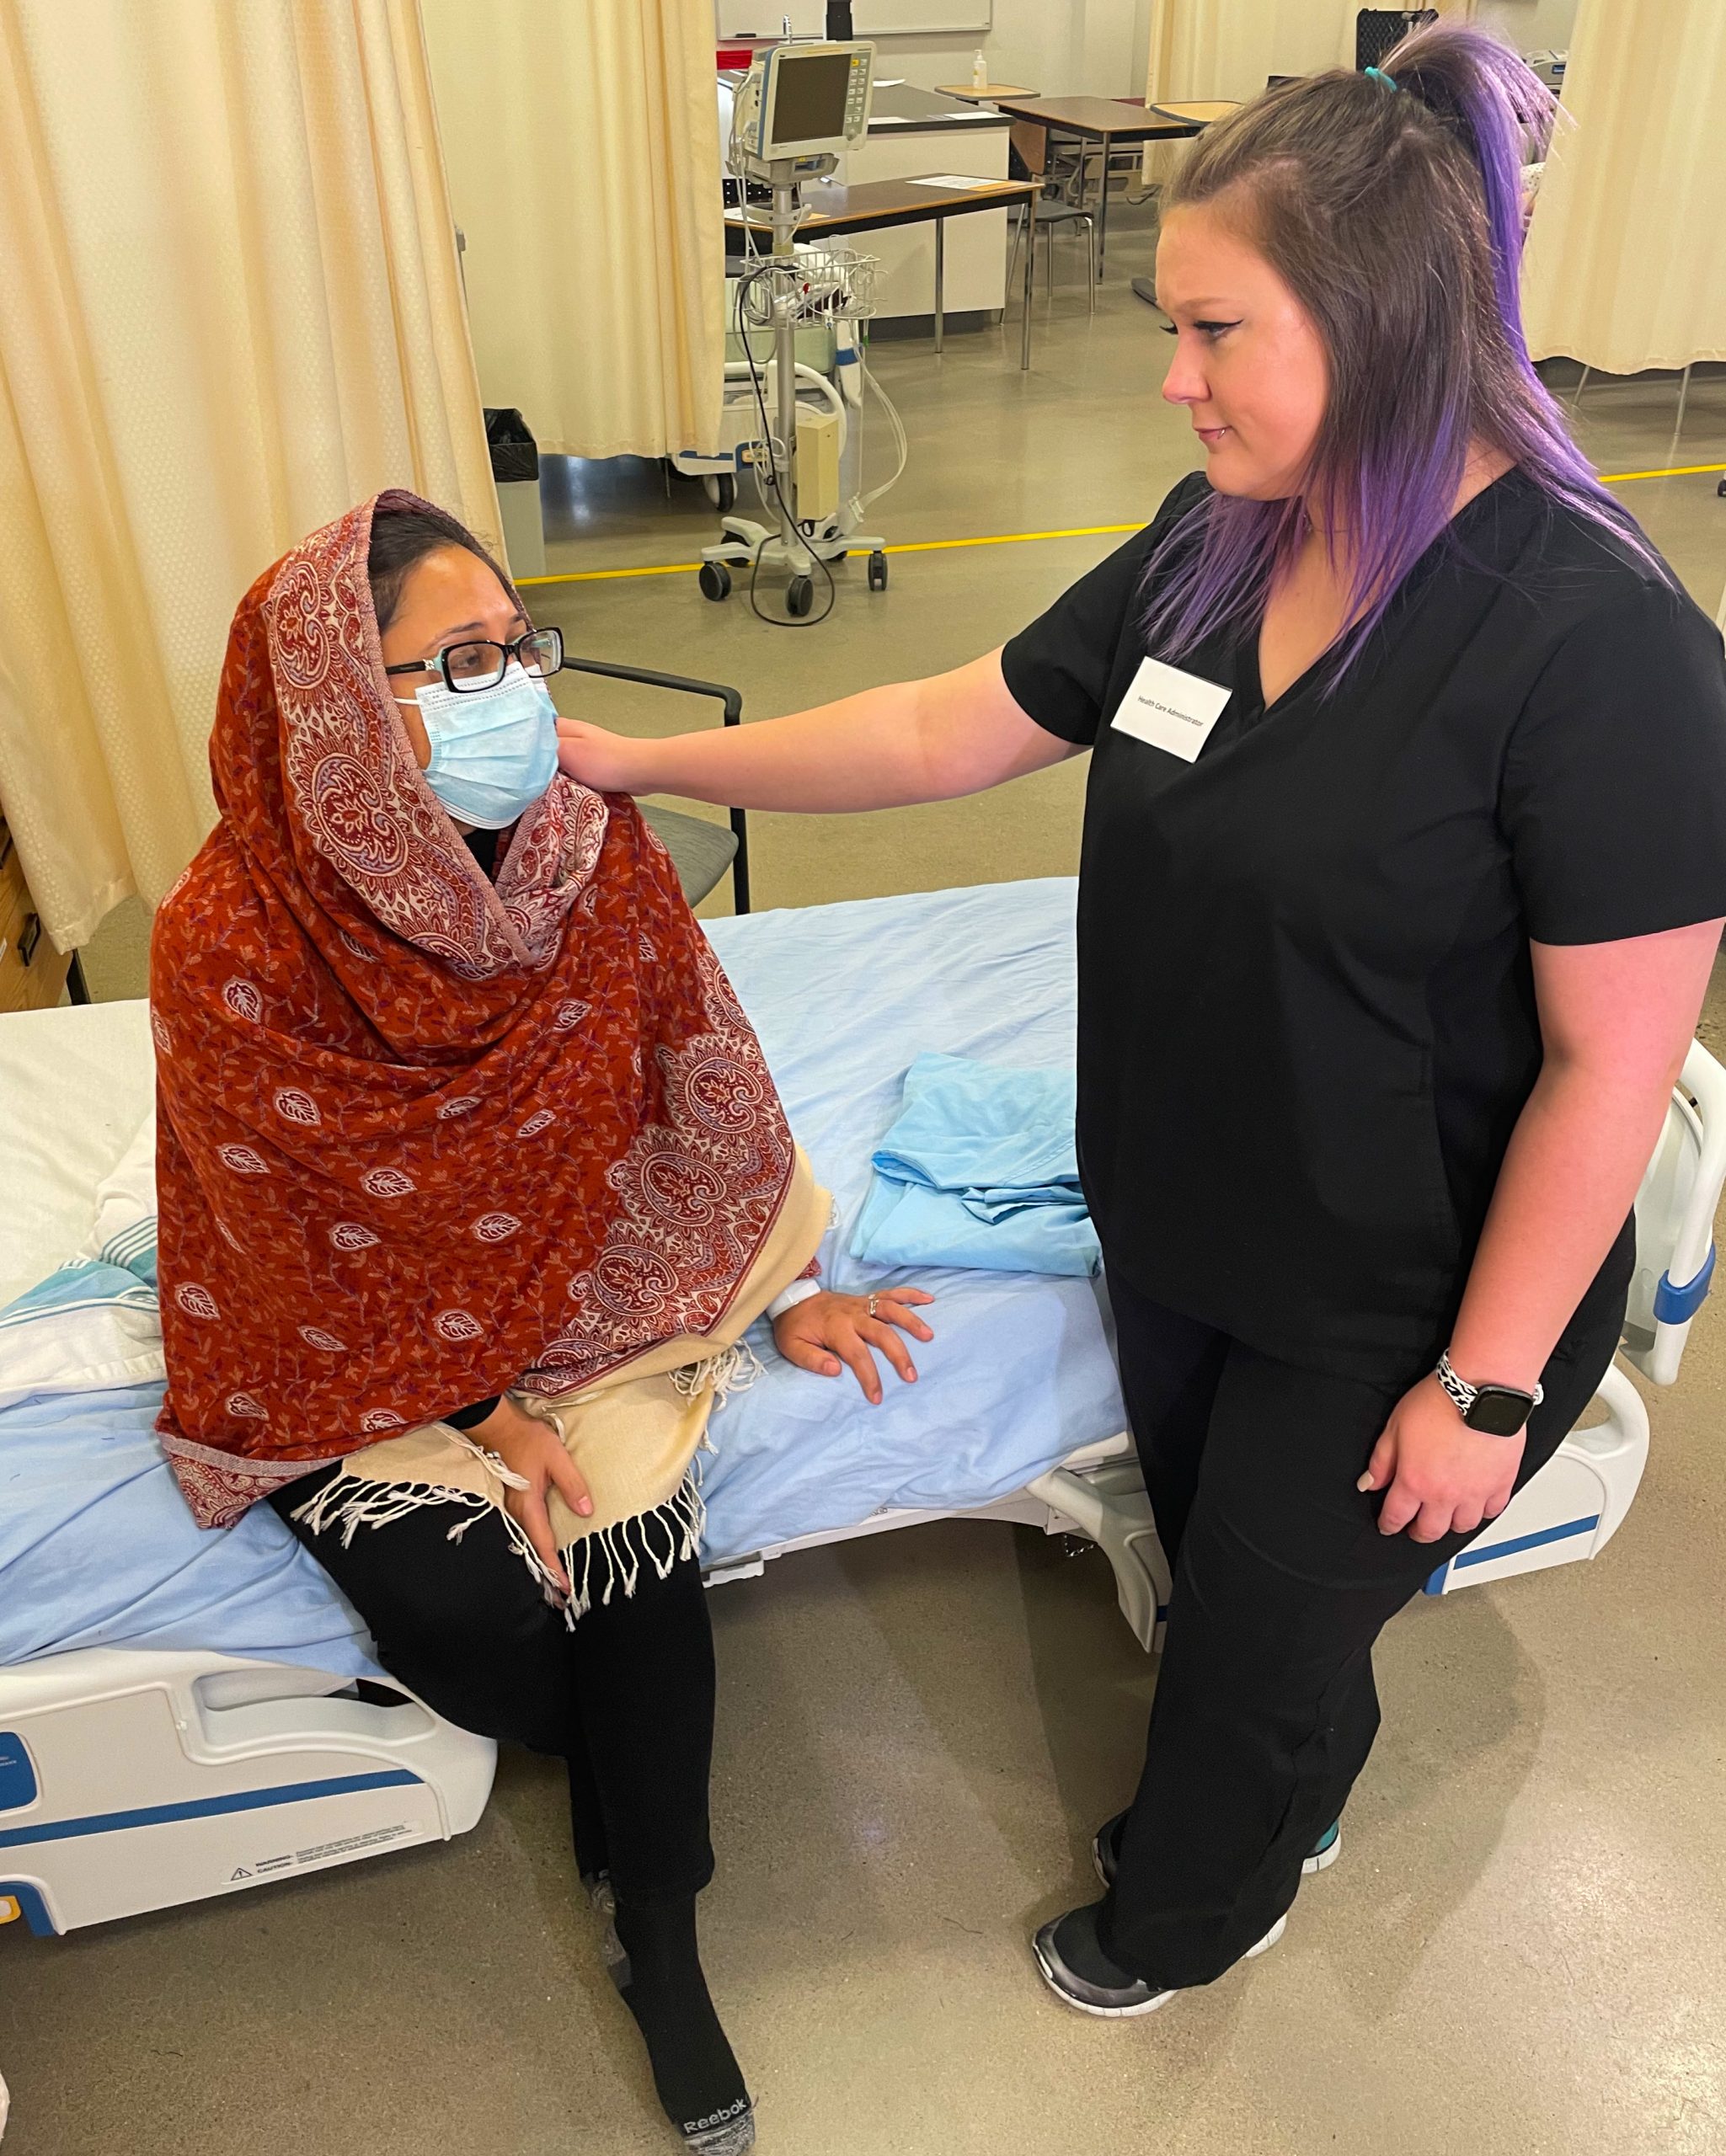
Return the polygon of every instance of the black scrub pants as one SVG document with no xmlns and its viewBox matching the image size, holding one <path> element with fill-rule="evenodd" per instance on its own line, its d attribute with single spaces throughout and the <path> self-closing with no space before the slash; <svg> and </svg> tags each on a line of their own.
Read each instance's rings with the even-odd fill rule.
<svg viewBox="0 0 1726 2156">
<path fill-rule="evenodd" d="M 697 1559 L 680 1560 L 664 1580 L 644 1563 L 633 1598 L 617 1591 L 568 1626 L 510 1545 L 502 1521 L 489 1511 L 450 1542 L 451 1508 L 430 1505 L 379 1527 L 361 1527 L 345 1546 L 339 1531 L 313 1532 L 291 1515 L 321 1486 L 317 1476 L 290 1485 L 270 1501 L 366 1621 L 382 1666 L 444 1718 L 477 1733 L 566 1759 L 579 1867 L 586 1874 L 609 1868 L 619 1902 L 636 1907 L 692 1897 L 713 1876 L 708 1800 L 716 1693 L 712 1637 Z"/>
<path fill-rule="evenodd" d="M 1472 1535 L 1424 1543 L 1378 1531 L 1381 1493 L 1361 1493 L 1356 1484 L 1402 1391 L 1280 1364 L 1140 1295 L 1116 1273 L 1109 1278 L 1125 1397 L 1159 1534 L 1174 1577 L 1141 1778 L 1123 1832 L 1116 1881 L 1098 1920 L 1099 1941 L 1115 1964 L 1162 1988 L 1203 1985 L 1218 1977 L 1270 1930 L 1296 1898 L 1304 1858 L 1342 1811 L 1380 1726 L 1371 1652 L 1381 1626 Z M 1616 1348 L 1625 1299 L 1591 1295 L 1542 1373 L 1546 1399 L 1530 1420 L 1518 1487 L 1552 1456 L 1586 1407 Z"/>
</svg>

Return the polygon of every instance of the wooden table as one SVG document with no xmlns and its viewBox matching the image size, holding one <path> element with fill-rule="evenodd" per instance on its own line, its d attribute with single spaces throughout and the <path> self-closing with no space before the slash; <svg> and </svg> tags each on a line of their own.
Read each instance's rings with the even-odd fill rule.
<svg viewBox="0 0 1726 2156">
<path fill-rule="evenodd" d="M 852 186 L 923 175 L 1007 179 L 1012 121 L 989 106 L 942 95 L 905 82 L 875 88 L 867 140 L 847 153 L 838 177 Z M 931 314 L 937 224 L 932 221 L 875 233 L 868 250 L 878 257 L 876 280 L 877 328 L 912 314 L 926 318 Z M 944 302 L 948 313 L 1004 307 L 1007 245 L 995 232 L 1001 218 L 973 218 L 944 227 Z"/>
<path fill-rule="evenodd" d="M 936 226 L 935 348 L 938 355 L 944 350 L 943 227 L 947 217 L 1033 204 L 1040 189 L 1035 183 L 1007 180 L 983 182 L 962 189 L 927 185 L 913 176 L 902 179 L 865 183 L 851 186 L 804 183 L 799 189 L 805 213 L 795 235 L 801 240 L 840 240 L 848 235 L 932 221 Z M 1022 333 L 1022 371 L 1030 364 L 1031 249 L 1028 246 Z M 767 232 L 769 227 L 758 219 L 746 219 L 739 210 L 727 210 L 725 221 L 731 229 Z"/>
<path fill-rule="evenodd" d="M 1205 100 L 1162 100 L 1151 105 L 1147 109 L 1171 118 L 1193 120 L 1202 127 L 1217 123 L 1240 109 L 1240 101 L 1230 99 L 1208 99 Z"/>
<path fill-rule="evenodd" d="M 936 86 L 937 93 L 967 103 L 994 103 L 1004 97 L 1023 99 L 1034 98 L 1039 93 L 1029 87 L 1000 84 L 986 84 L 981 88 L 968 84 L 962 86 Z"/>
<path fill-rule="evenodd" d="M 1071 136 L 1082 141 L 1099 141 L 1103 150 L 1098 231 L 1098 262 L 1100 273 L 1106 247 L 1109 155 L 1118 144 L 1188 138 L 1199 135 L 1209 121 L 1178 117 L 1162 109 L 1114 99 L 1087 96 L 1032 99 L 1003 96 L 991 100 L 1004 113 L 1054 134 Z"/>
</svg>

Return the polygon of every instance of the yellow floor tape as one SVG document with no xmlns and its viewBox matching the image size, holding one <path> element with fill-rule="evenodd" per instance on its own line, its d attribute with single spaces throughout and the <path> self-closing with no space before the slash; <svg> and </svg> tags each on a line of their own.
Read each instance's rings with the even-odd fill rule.
<svg viewBox="0 0 1726 2156">
<path fill-rule="evenodd" d="M 1141 521 L 1013 534 L 892 544 L 882 550 L 890 555 L 927 551 L 948 551 L 967 547 L 1032 542 L 1130 533 L 1143 528 Z M 584 581 L 608 580 L 695 573 L 703 566 L 698 561 L 671 564 L 559 574 L 516 579 L 521 588 Z M 1604 483 L 1614 484 L 1675 477 L 1726 473 L 1726 462 L 1600 475 Z"/>
</svg>

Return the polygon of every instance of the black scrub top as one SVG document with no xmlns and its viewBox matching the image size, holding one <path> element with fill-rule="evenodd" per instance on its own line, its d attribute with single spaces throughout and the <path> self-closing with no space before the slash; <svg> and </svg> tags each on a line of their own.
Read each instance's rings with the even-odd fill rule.
<svg viewBox="0 0 1726 2156">
<path fill-rule="evenodd" d="M 1726 674 L 1719 635 L 1693 604 L 1616 541 L 1513 472 L 1475 498 L 1410 574 L 1342 682 L 1327 694 L 1321 664 L 1266 710 L 1258 681 L 1256 628 L 1220 632 L 1176 663 L 1232 695 L 1194 762 L 1111 724 L 1147 652 L 1140 623 L 1178 519 L 1209 490 L 1200 474 L 1174 489 L 1156 518 L 1004 648 L 1006 684 L 1028 716 L 1067 742 L 1092 745 L 1079 894 L 1078 1144 L 1081 1173 L 1109 1266 L 1145 1294 L 1294 1364 L 1377 1381 L 1411 1382 L 1447 1339 L 1508 1141 L 1542 1061 L 1529 946 L 1623 940 L 1726 915 Z M 1628 1280 L 1630 1246 L 1622 1235 L 1579 1315 Z"/>
</svg>

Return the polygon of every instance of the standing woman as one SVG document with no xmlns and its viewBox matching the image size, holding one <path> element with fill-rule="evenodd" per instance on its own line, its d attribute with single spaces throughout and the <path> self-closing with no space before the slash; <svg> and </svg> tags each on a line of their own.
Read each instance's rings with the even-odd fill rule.
<svg viewBox="0 0 1726 2156">
<path fill-rule="evenodd" d="M 590 785 L 783 809 L 858 809 L 958 796 L 1093 749 L 1080 881 L 1079 1156 L 1105 1257 L 1125 1398 L 1174 1585 L 1143 1774 L 1131 1805 L 1097 1838 L 1106 1897 L 1044 1927 L 1035 1953 L 1066 2003 L 1105 2016 L 1144 2014 L 1275 1940 L 1303 1875 L 1335 1854 L 1339 1816 L 1378 1727 L 1370 1651 L 1382 1625 L 1551 1456 L 1592 1396 L 1617 1342 L 1634 1253 L 1629 1211 L 1691 1036 L 1726 911 L 1726 680 L 1719 638 L 1574 448 L 1527 358 L 1517 301 L 1524 125 L 1544 136 L 1552 101 L 1510 51 L 1475 30 L 1441 26 L 1412 35 L 1374 75 L 1323 74 L 1273 90 L 1200 140 L 1165 196 L 1157 285 L 1177 344 L 1162 395 L 1189 411 L 1207 460 L 1135 537 L 1005 647 L 959 670 L 729 734 L 638 743 L 564 722 L 563 764 Z"/>
</svg>

